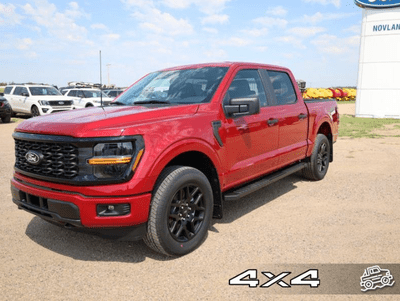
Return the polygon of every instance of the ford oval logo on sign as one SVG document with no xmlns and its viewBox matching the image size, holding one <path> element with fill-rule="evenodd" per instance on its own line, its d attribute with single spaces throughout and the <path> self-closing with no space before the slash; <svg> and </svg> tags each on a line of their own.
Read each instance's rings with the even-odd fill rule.
<svg viewBox="0 0 400 301">
<path fill-rule="evenodd" d="M 363 8 L 369 7 L 370 8 L 389 8 L 393 7 L 400 6 L 400 0 L 355 0 L 355 3 L 359 6 Z"/>
<path fill-rule="evenodd" d="M 25 154 L 25 158 L 27 162 L 33 165 L 37 165 L 40 164 L 44 157 L 42 153 L 37 151 L 34 151 L 30 150 Z"/>
</svg>

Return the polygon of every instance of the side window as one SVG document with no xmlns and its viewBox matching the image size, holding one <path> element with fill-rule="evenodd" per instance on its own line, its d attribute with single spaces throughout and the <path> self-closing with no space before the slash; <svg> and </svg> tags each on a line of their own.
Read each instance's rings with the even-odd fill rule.
<svg viewBox="0 0 400 301">
<path fill-rule="evenodd" d="M 28 89 L 26 87 L 22 87 L 20 94 L 25 93 L 29 95 Z"/>
<path fill-rule="evenodd" d="M 68 96 L 76 97 L 77 96 L 76 92 L 78 91 L 74 90 L 70 90 L 68 94 Z"/>
<path fill-rule="evenodd" d="M 19 86 L 15 88 L 13 94 L 14 95 L 21 95 L 21 93 L 22 87 L 19 87 Z"/>
<path fill-rule="evenodd" d="M 79 90 L 77 91 L 76 92 L 77 97 L 79 97 L 83 98 L 84 96 L 83 92 Z"/>
<path fill-rule="evenodd" d="M 298 100 L 291 80 L 288 74 L 284 72 L 267 70 L 267 72 L 271 81 L 278 105 L 294 104 Z"/>
<path fill-rule="evenodd" d="M 264 88 L 259 74 L 257 70 L 242 70 L 237 73 L 228 90 L 229 98 L 244 98 L 255 97 L 255 96 L 259 97 L 260 102 L 262 107 L 267 106 L 267 101 Z"/>
<path fill-rule="evenodd" d="M 11 90 L 12 90 L 12 86 L 9 86 L 4 89 L 4 94 L 10 94 Z"/>
</svg>

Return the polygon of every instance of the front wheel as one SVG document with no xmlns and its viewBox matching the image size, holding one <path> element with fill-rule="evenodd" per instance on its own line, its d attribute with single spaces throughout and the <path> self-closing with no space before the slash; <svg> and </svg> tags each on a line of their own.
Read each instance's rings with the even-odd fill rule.
<svg viewBox="0 0 400 301">
<path fill-rule="evenodd" d="M 310 158 L 310 163 L 309 161 L 303 171 L 303 175 L 307 178 L 313 180 L 320 180 L 324 178 L 327 172 L 329 165 L 331 148 L 330 147 L 330 143 L 327 137 L 322 134 L 318 134 L 316 137 L 314 146 L 312 154 Z"/>
<path fill-rule="evenodd" d="M 213 195 L 210 183 L 205 175 L 197 169 L 191 167 L 177 166 L 173 166 L 167 168 L 162 172 L 154 190 L 148 225 L 147 233 L 144 239 L 145 243 L 151 248 L 156 251 L 171 256 L 181 256 L 190 253 L 201 245 L 206 237 L 209 225 L 211 220 L 213 207 Z"/>
<path fill-rule="evenodd" d="M 40 113 L 38 107 L 34 105 L 33 107 L 32 105 L 31 112 L 32 117 L 40 116 Z"/>
</svg>

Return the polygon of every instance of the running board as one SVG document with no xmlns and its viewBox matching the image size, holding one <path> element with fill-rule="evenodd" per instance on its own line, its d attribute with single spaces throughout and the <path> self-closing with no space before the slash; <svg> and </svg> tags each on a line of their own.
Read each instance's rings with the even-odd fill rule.
<svg viewBox="0 0 400 301">
<path fill-rule="evenodd" d="M 306 165 L 306 163 L 299 163 L 273 173 L 262 178 L 245 186 L 243 186 L 235 190 L 227 192 L 224 196 L 224 201 L 235 201 L 254 192 L 267 186 L 287 176 L 303 169 Z"/>
</svg>

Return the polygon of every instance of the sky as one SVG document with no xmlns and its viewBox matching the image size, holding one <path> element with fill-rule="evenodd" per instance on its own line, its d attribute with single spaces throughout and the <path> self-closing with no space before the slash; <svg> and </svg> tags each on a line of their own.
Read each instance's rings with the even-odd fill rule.
<svg viewBox="0 0 400 301">
<path fill-rule="evenodd" d="M 354 4 L 354 0 L 221 0 L 101 0 L 55 1 L 49 0 L 27 1 L 14 0 L 10 2 L 0 2 L 0 82 L 37 82 L 65 86 L 71 81 L 100 82 L 99 50 L 102 55 L 102 80 L 104 84 L 110 83 L 122 87 L 128 86 L 147 73 L 169 67 L 198 63 L 232 61 L 254 62 L 284 66 L 291 69 L 295 77 L 306 81 L 308 87 L 356 86 L 357 80 L 362 10 Z"/>
</svg>

